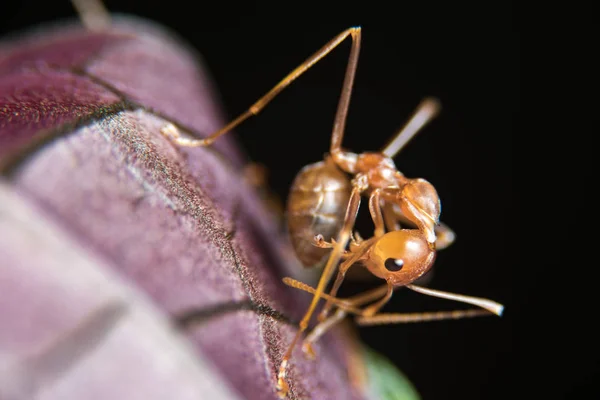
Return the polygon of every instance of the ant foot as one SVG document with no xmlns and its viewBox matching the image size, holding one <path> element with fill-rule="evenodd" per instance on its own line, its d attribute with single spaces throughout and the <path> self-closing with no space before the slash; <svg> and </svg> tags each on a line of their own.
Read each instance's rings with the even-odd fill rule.
<svg viewBox="0 0 600 400">
<path fill-rule="evenodd" d="M 289 387 L 288 385 L 283 378 L 278 378 L 278 380 L 276 388 L 277 394 L 280 399 L 286 399 L 289 391 Z"/>
<path fill-rule="evenodd" d="M 318 322 L 322 322 L 326 320 L 328 318 L 329 314 L 329 307 L 328 307 L 324 309 L 318 314 L 317 319 Z"/>
<path fill-rule="evenodd" d="M 335 240 L 334 242 L 333 238 L 331 242 L 326 242 L 323 236 L 324 235 L 318 234 L 314 236 L 313 240 L 313 244 L 317 247 L 326 249 L 331 248 L 335 245 Z"/>
<path fill-rule="evenodd" d="M 181 136 L 176 126 L 170 123 L 168 123 L 160 129 L 160 133 L 168 139 L 173 141 L 177 139 Z"/>
<path fill-rule="evenodd" d="M 316 358 L 316 353 L 313 346 L 311 342 L 305 341 L 304 341 L 302 345 L 302 350 L 305 356 L 310 360 L 315 360 Z"/>
</svg>

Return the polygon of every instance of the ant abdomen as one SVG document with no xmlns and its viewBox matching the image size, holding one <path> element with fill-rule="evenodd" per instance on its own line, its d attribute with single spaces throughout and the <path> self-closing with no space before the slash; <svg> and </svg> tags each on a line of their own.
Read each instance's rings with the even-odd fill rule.
<svg viewBox="0 0 600 400">
<path fill-rule="evenodd" d="M 319 265 L 331 250 L 314 246 L 314 239 L 315 235 L 322 235 L 327 242 L 336 237 L 342 227 L 352 188 L 348 176 L 338 168 L 330 158 L 326 158 L 326 160 L 308 165 L 298 173 L 292 185 L 287 202 L 287 215 L 290 238 L 297 257 L 304 266 L 309 267 Z"/>
</svg>

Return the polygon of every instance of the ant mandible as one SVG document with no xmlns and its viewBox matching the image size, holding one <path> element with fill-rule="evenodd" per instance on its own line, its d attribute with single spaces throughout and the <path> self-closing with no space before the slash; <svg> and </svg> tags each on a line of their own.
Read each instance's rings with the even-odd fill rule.
<svg viewBox="0 0 600 400">
<path fill-rule="evenodd" d="M 352 39 L 351 50 L 332 131 L 330 150 L 324 161 L 306 166 L 297 176 L 292 187 L 287 207 L 289 231 L 296 254 L 304 265 L 315 265 L 329 252 L 329 256 L 315 289 L 289 278 L 283 279 L 286 284 L 313 293 L 313 299 L 299 325 L 299 329 L 283 357 L 278 373 L 277 390 L 280 397 L 286 397 L 289 389 L 286 379 L 287 368 L 295 345 L 306 329 L 320 299 L 325 298 L 327 302 L 319 317 L 321 321 L 305 341 L 304 351 L 311 353 L 311 343 L 348 313 L 358 314 L 358 324 L 388 323 L 465 317 L 493 313 L 498 315 L 502 313 L 503 306 L 492 301 L 428 289 L 411 284 L 430 269 L 436 256 L 436 250 L 449 244 L 452 232 L 439 223 L 441 209 L 439 197 L 433 185 L 421 178 L 410 179 L 398 171 L 392 159 L 413 136 L 439 112 L 439 105 L 435 99 L 426 99 L 398 135 L 380 152 L 365 152 L 358 154 L 342 149 L 342 143 L 361 42 L 361 27 L 353 27 L 339 34 L 289 74 L 247 110 L 221 129 L 202 140 L 182 137 L 175 126 L 169 125 L 160 131 L 177 145 L 188 147 L 209 146 L 218 138 L 260 111 L 287 86 L 329 53 L 348 37 Z M 486 310 L 471 310 L 440 313 L 426 313 L 406 315 L 377 313 L 390 299 L 395 288 L 401 286 L 433 296 L 461 301 L 479 306 Z M 387 281 L 384 287 L 347 300 L 335 297 L 349 267 L 360 261 L 374 275 Z M 368 197 L 369 210 L 375 226 L 374 236 L 368 240 L 357 239 L 352 232 L 363 194 Z M 324 293 L 337 265 L 342 259 L 334 285 L 329 294 Z M 418 229 L 401 229 L 397 223 L 402 220 L 407 221 Z M 329 318 L 328 310 L 333 304 L 339 309 Z M 357 307 L 376 300 L 376 302 L 363 309 Z M 439 241 L 436 229 L 442 233 Z M 350 251 L 345 250 L 350 241 Z M 337 240 L 332 239 L 337 232 Z"/>
</svg>

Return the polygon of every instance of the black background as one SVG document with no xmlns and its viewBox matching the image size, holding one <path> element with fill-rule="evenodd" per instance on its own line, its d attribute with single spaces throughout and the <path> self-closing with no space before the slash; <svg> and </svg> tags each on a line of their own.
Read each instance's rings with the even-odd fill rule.
<svg viewBox="0 0 600 400">
<path fill-rule="evenodd" d="M 516 220 L 512 204 L 512 138 L 520 129 L 513 121 L 519 112 L 519 39 L 510 3 L 489 4 L 445 2 L 361 2 L 360 6 L 330 2 L 311 4 L 304 2 L 271 4 L 251 2 L 198 5 L 190 10 L 190 3 L 178 0 L 164 1 L 107 1 L 110 10 L 139 15 L 165 24 L 190 42 L 203 56 L 221 94 L 222 103 L 229 118 L 241 112 L 324 43 L 349 26 L 362 25 L 363 41 L 344 145 L 355 151 L 380 149 L 426 95 L 435 95 L 442 101 L 443 113 L 406 147 L 396 159 L 398 168 L 409 177 L 423 177 L 435 185 L 442 200 L 442 219 L 457 232 L 457 242 L 439 254 L 430 287 L 494 299 L 507 305 L 504 317 L 365 328 L 360 331 L 365 342 L 394 361 L 416 386 L 424 399 L 512 399 L 514 392 L 513 378 L 519 362 L 513 350 L 513 321 L 524 298 L 517 298 L 514 288 L 517 237 L 513 232 Z M 296 172 L 304 165 L 321 159 L 329 144 L 329 137 L 349 49 L 349 40 L 297 81 L 258 116 L 237 129 L 237 135 L 252 159 L 270 167 L 270 184 L 283 199 Z M 26 1 L 8 5 L 0 19 L 2 33 L 74 15 L 68 0 L 60 1 Z M 395 297 L 386 310 L 403 311 L 453 309 L 454 303 L 403 292 Z"/>
</svg>

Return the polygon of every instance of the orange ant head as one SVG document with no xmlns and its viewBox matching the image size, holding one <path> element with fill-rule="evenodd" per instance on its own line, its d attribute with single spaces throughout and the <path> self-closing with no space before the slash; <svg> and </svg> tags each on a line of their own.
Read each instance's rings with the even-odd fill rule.
<svg viewBox="0 0 600 400">
<path fill-rule="evenodd" d="M 397 286 L 409 284 L 416 280 L 428 271 L 433 264 L 436 252 L 431 247 L 426 239 L 424 234 L 418 229 L 403 229 L 395 231 L 389 232 L 379 238 L 372 246 L 364 262 L 365 266 L 375 275 L 392 283 Z"/>
<path fill-rule="evenodd" d="M 439 218 L 441 211 L 441 206 L 438 194 L 433 185 L 423 179 L 419 178 L 417 179 L 409 179 L 403 186 L 399 195 L 400 199 L 400 206 L 403 214 L 417 225 L 421 229 L 425 231 L 427 241 L 432 244 L 436 241 L 434 228 L 439 222 Z"/>
</svg>

